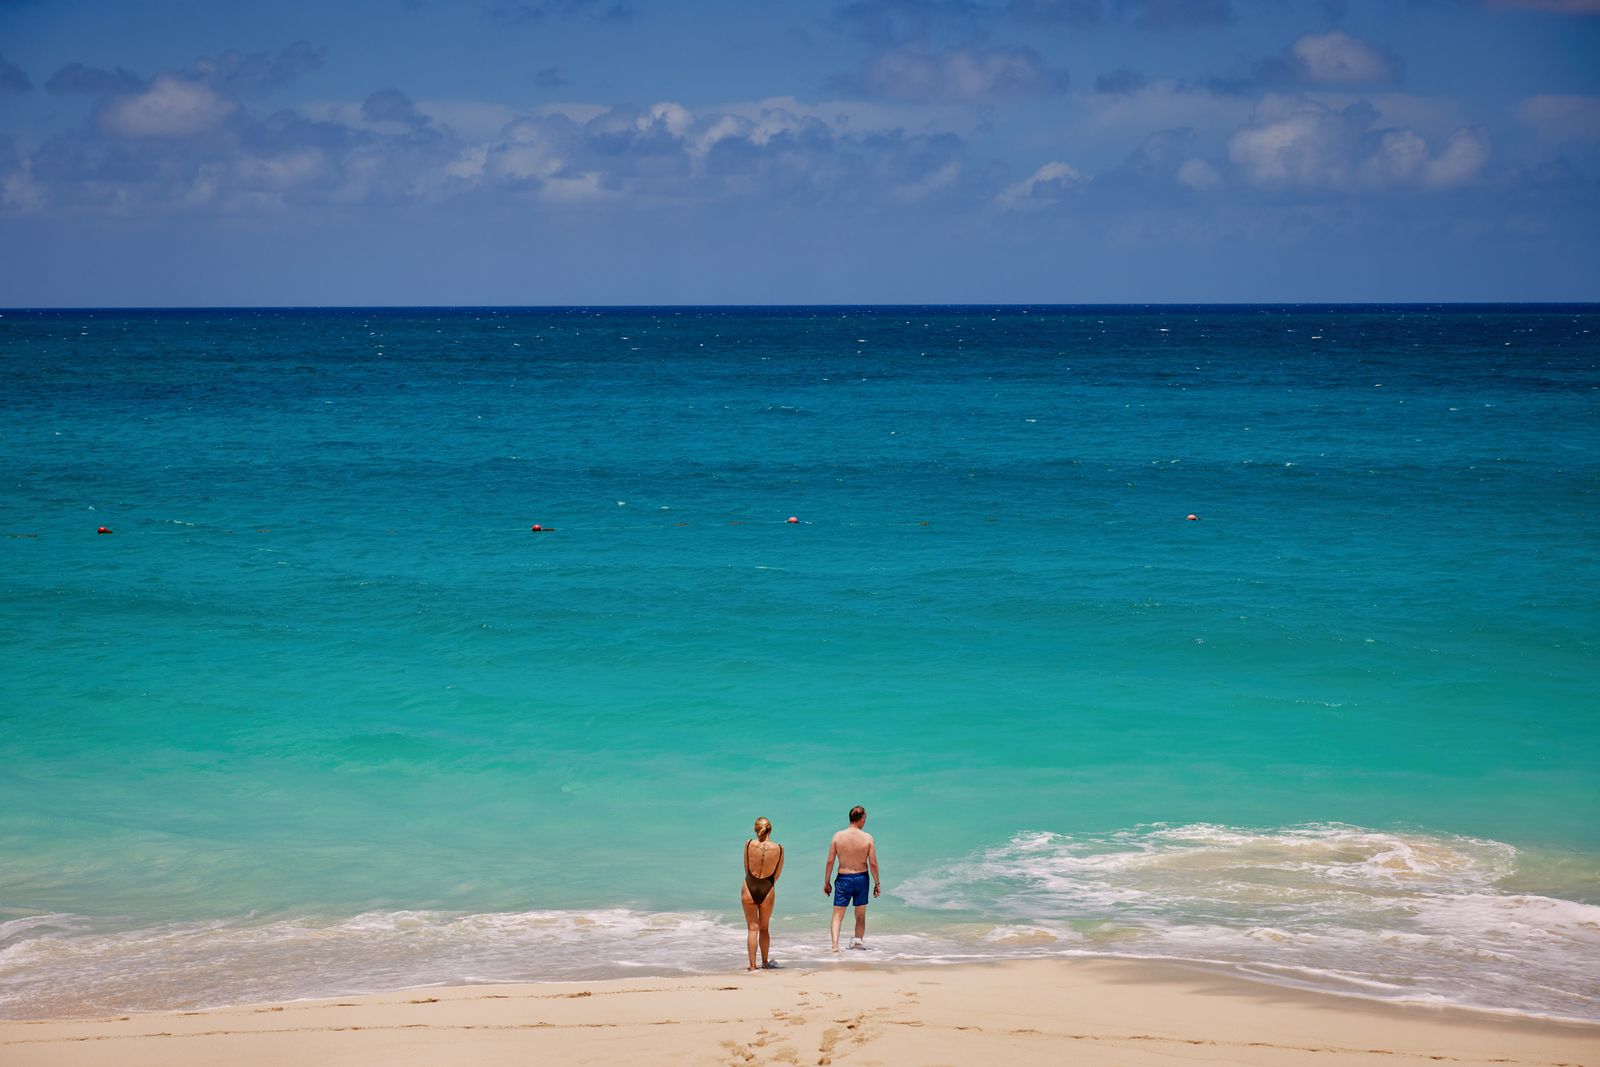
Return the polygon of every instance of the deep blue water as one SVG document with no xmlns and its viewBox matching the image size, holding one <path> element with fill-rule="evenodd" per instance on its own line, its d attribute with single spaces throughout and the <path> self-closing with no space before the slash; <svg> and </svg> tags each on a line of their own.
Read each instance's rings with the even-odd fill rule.
<svg viewBox="0 0 1600 1067">
<path fill-rule="evenodd" d="M 1600 306 L 1550 306 L 8 311 L 0 316 L 0 649 L 0 1013 L 34 1015 L 295 996 L 442 981 L 708 970 L 742 965 L 737 853 L 755 815 L 770 816 L 791 857 L 778 908 L 778 945 L 795 960 L 826 947 L 819 873 L 828 835 L 852 803 L 866 804 L 885 859 L 885 898 L 872 921 L 884 957 L 905 959 L 1096 952 L 1217 960 L 1281 982 L 1571 1016 L 1600 1017 L 1600 655 Z"/>
</svg>

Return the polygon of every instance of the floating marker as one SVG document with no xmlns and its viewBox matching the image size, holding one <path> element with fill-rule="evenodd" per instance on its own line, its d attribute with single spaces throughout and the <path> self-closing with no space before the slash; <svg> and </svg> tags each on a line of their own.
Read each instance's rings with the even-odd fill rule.
<svg viewBox="0 0 1600 1067">
<path fill-rule="evenodd" d="M 554 532 L 554 527 L 546 527 L 540 524 L 533 524 L 530 528 L 530 532 Z"/>
<path fill-rule="evenodd" d="M 1186 521 L 1198 521 L 1198 517 L 1197 514 L 1191 513 L 1186 516 Z"/>
<path fill-rule="evenodd" d="M 798 524 L 799 521 L 797 517 L 791 516 L 786 519 L 787 524 Z"/>
<path fill-rule="evenodd" d="M 97 534 L 102 535 L 112 534 L 113 532 L 110 528 L 103 526 L 99 526 L 97 529 Z"/>
</svg>

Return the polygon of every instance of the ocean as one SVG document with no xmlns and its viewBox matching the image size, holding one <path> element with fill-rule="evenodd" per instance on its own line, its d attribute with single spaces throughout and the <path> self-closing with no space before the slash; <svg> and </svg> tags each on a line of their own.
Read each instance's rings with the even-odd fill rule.
<svg viewBox="0 0 1600 1067">
<path fill-rule="evenodd" d="M 451 983 L 741 971 L 740 847 L 763 814 L 788 852 L 774 917 L 774 955 L 786 964 L 830 966 L 822 866 L 830 834 L 862 803 L 881 852 L 884 891 L 855 964 L 1099 955 L 1194 961 L 1275 983 L 1371 997 L 1600 1021 L 1600 305 L 891 307 L 4 311 L 0 321 L 0 1017 L 56 1017 L 334 995 Z"/>
</svg>

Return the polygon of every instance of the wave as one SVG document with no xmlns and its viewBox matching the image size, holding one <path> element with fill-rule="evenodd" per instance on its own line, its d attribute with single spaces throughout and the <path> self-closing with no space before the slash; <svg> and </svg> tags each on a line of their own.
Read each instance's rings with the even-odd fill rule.
<svg viewBox="0 0 1600 1067">
<path fill-rule="evenodd" d="M 57 914 L 0 922 L 0 1015 L 12 1018 L 79 1017 L 113 1012 L 166 1010 L 356 994 L 430 985 L 601 978 L 643 974 L 701 973 L 727 969 L 743 949 L 743 934 L 710 915 L 608 910 L 467 914 L 427 911 L 370 912 L 339 920 L 303 917 L 174 923 L 114 931 L 84 916 Z"/>
<path fill-rule="evenodd" d="M 1154 826 L 1097 835 L 1025 833 L 889 887 L 899 904 L 877 909 L 871 930 L 872 960 L 926 964 L 1021 958 L 1114 957 L 1173 960 L 1221 967 L 1266 982 L 1378 999 L 1427 1002 L 1553 1018 L 1600 1021 L 1600 906 L 1512 888 L 1534 867 L 1513 846 L 1481 839 L 1320 825 L 1265 831 L 1191 825 Z M 728 914 L 611 909 L 481 913 L 410 910 L 374 911 L 348 917 L 262 916 L 133 927 L 75 914 L 28 915 L 0 922 L 0 1017 L 57 1018 L 336 996 L 447 984 L 579 980 L 731 971 L 743 967 L 744 927 Z M 826 917 L 808 909 L 775 921 L 775 954 L 791 965 L 827 965 Z"/>
<path fill-rule="evenodd" d="M 1024 833 L 940 870 L 925 872 L 899 887 L 899 895 L 916 908 L 1000 921 L 1016 936 L 1029 932 L 1060 952 L 1202 961 L 1281 984 L 1388 999 L 1445 1003 L 1481 1009 L 1590 1020 L 1600 1019 L 1600 907 L 1579 901 L 1507 889 L 1519 875 L 1519 851 L 1504 843 L 1462 836 L 1383 832 L 1327 823 L 1265 832 L 1205 825 L 1147 827 L 1099 835 Z"/>
</svg>

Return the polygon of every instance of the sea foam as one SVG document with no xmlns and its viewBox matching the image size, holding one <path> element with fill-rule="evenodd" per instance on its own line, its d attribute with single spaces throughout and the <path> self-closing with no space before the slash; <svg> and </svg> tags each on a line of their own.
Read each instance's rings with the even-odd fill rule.
<svg viewBox="0 0 1600 1067">
<path fill-rule="evenodd" d="M 931 964 L 1022 958 L 1125 957 L 1221 966 L 1247 977 L 1300 988 L 1390 1000 L 1436 1003 L 1554 1018 L 1600 1020 L 1600 906 L 1497 887 L 1517 872 L 1518 851 L 1505 844 L 1473 838 L 1319 825 L 1263 831 L 1191 824 L 1146 827 L 1098 835 L 1019 833 L 1003 844 L 913 875 L 889 893 L 908 907 L 878 911 L 870 928 L 871 960 Z M 19 1018 L 74 1016 L 345 995 L 441 984 L 577 980 L 729 971 L 742 962 L 744 929 L 731 914 L 608 909 L 482 913 L 417 910 L 371 911 L 340 919 L 282 918 L 175 923 L 123 930 L 77 915 L 28 916 L 0 924 L 0 1015 Z M 775 955 L 792 965 L 831 965 L 823 913 L 787 907 L 774 926 Z"/>
<path fill-rule="evenodd" d="M 1148 827 L 1100 835 L 1024 833 L 942 869 L 925 872 L 899 887 L 899 895 L 918 908 L 994 918 L 1053 936 L 1063 949 L 1108 955 L 1169 958 L 1223 964 L 1247 974 L 1309 988 L 1571 1018 L 1600 1019 L 1600 906 L 1499 888 L 1517 873 L 1518 851 L 1505 843 L 1462 836 L 1374 831 L 1336 824 L 1258 831 L 1206 825 Z"/>
</svg>

